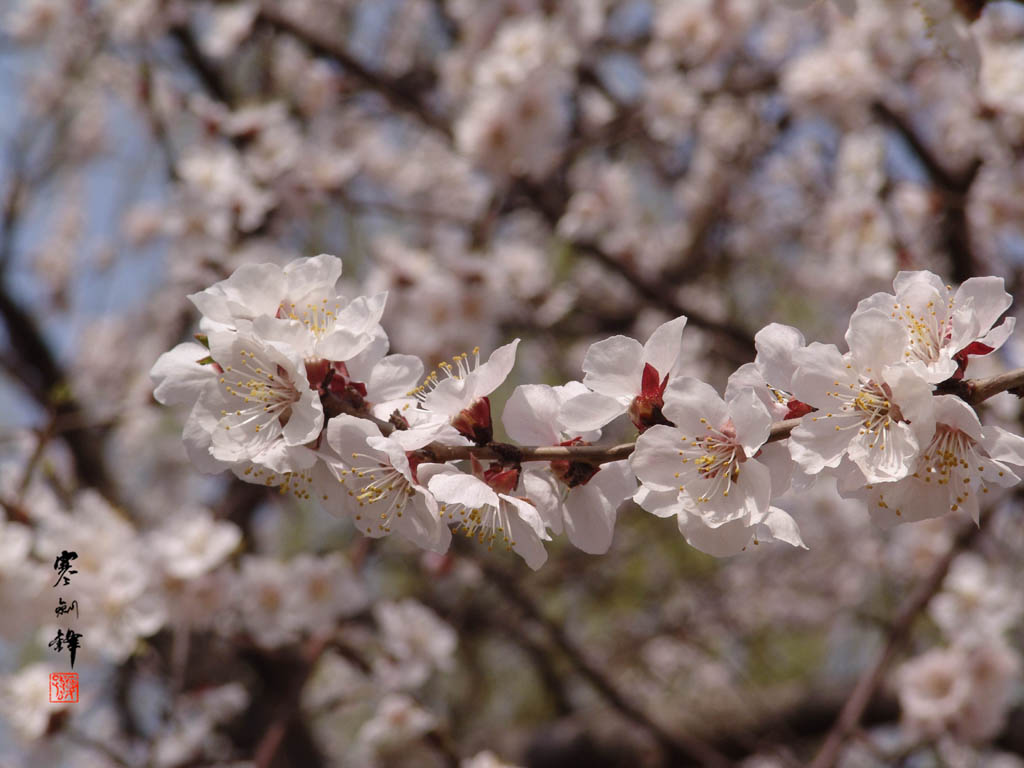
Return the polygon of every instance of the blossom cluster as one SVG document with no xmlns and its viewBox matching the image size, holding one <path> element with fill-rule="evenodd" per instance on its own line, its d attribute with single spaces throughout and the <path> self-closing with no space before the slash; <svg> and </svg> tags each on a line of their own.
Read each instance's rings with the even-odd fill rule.
<svg viewBox="0 0 1024 768">
<path fill-rule="evenodd" d="M 895 677 L 908 737 L 913 740 L 935 739 L 942 752 L 950 750 L 955 743 L 977 743 L 993 737 L 1002 728 L 1021 669 L 1018 653 L 1007 644 L 1006 634 L 1021 617 L 1024 604 L 1018 591 L 1014 589 L 1012 573 L 988 563 L 981 555 L 967 553 L 954 562 L 942 591 L 930 603 L 928 611 L 948 645 L 925 652 L 903 664 Z"/>
<path fill-rule="evenodd" d="M 725 387 L 726 374 L 753 357 L 754 322 L 793 322 L 811 339 L 840 343 L 854 305 L 905 269 L 929 269 L 957 280 L 993 273 L 1018 292 L 1024 219 L 1024 3 L 950 0 L 498 0 L 106 1 L 20 0 L 0 10 L 8 60 L 0 85 L 11 105 L 2 138 L 14 162 L 0 164 L 5 259 L 0 257 L 0 510 L 0 707 L 26 751 L 3 747 L 3 764 L 241 768 L 270 761 L 310 765 L 310 730 L 331 765 L 499 764 L 480 745 L 535 763 L 574 764 L 534 715 L 563 713 L 587 728 L 561 740 L 606 733 L 617 756 L 625 722 L 651 712 L 632 765 L 650 764 L 665 731 L 745 745 L 750 767 L 809 757 L 772 702 L 794 713 L 837 699 L 841 671 L 868 664 L 872 632 L 903 615 L 887 598 L 909 589 L 950 548 L 972 548 L 985 568 L 953 567 L 929 621 L 914 621 L 910 666 L 890 683 L 901 699 L 904 721 L 851 730 L 841 762 L 1014 765 L 1012 727 L 995 734 L 1018 695 L 1020 610 L 1008 611 L 1023 551 L 1018 495 L 996 499 L 1000 467 L 961 503 L 947 493 L 962 476 L 940 483 L 885 479 L 863 488 L 850 454 L 815 473 L 795 462 L 785 435 L 805 407 L 791 380 L 801 336 L 781 328 L 759 336 L 760 360 Z M 408 432 L 380 402 L 424 383 L 420 366 L 386 394 L 372 354 L 279 341 L 245 350 L 282 366 L 300 393 L 311 380 L 328 390 L 260 415 L 242 400 L 221 435 L 212 435 L 234 395 L 208 392 L 185 442 L 196 463 L 261 485 L 195 473 L 184 452 L 176 416 L 154 402 L 147 370 L 188 332 L 194 315 L 184 299 L 243 266 L 323 252 L 346 254 L 344 296 L 389 294 L 380 319 L 392 349 L 435 363 L 475 344 L 487 353 L 520 334 L 511 383 L 492 392 L 495 437 L 538 449 L 480 445 L 480 435 L 393 449 L 422 487 L 424 510 L 355 499 L 384 470 L 367 440 Z M 634 416 L 650 435 L 687 422 L 673 377 L 712 382 L 726 402 L 772 383 L 770 440 L 739 465 L 738 486 L 769 485 L 740 516 L 712 486 L 673 467 L 671 455 L 629 458 Z M 473 473 L 473 455 L 492 495 L 520 517 L 535 508 L 547 535 L 595 551 L 615 541 L 601 562 L 565 550 L 536 577 L 518 573 L 515 592 L 504 587 L 502 562 L 430 553 L 402 558 L 352 530 L 402 533 L 440 551 L 467 510 L 439 497 Z M 589 343 L 619 332 L 644 341 L 661 322 L 689 316 L 657 419 L 654 386 L 602 387 L 599 371 L 564 387 L 513 386 L 573 379 Z M 57 546 L 79 552 L 82 706 L 47 704 L 46 673 L 68 667 L 47 645 L 56 630 L 48 571 Z M 1019 406 L 1007 394 L 984 403 L 980 432 L 969 409 L 971 380 L 1024 365 L 1021 337 L 935 388 L 936 433 L 962 416 L 965 435 L 992 446 L 993 423 L 1021 434 Z M 200 393 L 232 332 L 266 337 L 231 320 L 183 351 L 181 367 Z M 753 542 L 801 538 L 812 551 L 769 544 L 720 568 L 685 545 L 724 555 Z M 873 535 L 867 506 L 883 525 L 956 504 L 957 513 Z M 349 388 L 304 363 L 346 354 Z M 343 465 L 328 438 L 333 422 L 366 458 Z M 288 712 L 285 736 L 264 717 L 302 686 L 302 707 Z M 981 497 L 985 532 L 967 541 L 954 535 Z M 637 503 L 613 510 L 618 469 Z M 668 524 L 652 515 L 675 516 L 683 535 L 650 536 Z M 330 636 L 305 685 L 309 647 Z M 346 515 L 341 524 L 302 501 L 306 496 Z M 194 410 L 199 395 L 158 390 Z M 948 736 L 978 755 L 946 752 Z M 590 667 L 574 669 L 566 639 Z M 260 304 L 243 321 L 278 312 Z M 544 415 L 535 428 L 515 408 Z M 752 451 L 758 430 L 738 429 Z"/>
<path fill-rule="evenodd" d="M 757 357 L 730 376 L 724 395 L 687 373 L 681 353 L 685 316 L 661 324 L 644 344 L 620 335 L 591 344 L 583 362 L 583 379 L 560 386 L 525 384 L 514 389 L 501 414 L 502 425 L 517 445 L 495 442 L 491 397 L 513 370 L 518 339 L 497 349 L 483 362 L 478 348 L 424 376 L 422 362 L 410 355 L 388 354 L 388 338 L 380 324 L 386 294 L 348 299 L 338 289 L 342 261 L 324 254 L 286 265 L 248 265 L 190 299 L 202 314 L 197 342 L 184 343 L 159 358 L 152 371 L 158 401 L 191 407 L 184 429 L 185 447 L 196 466 L 207 473 L 230 469 L 238 478 L 318 501 L 372 538 L 397 533 L 427 550 L 446 552 L 453 530 L 515 551 L 534 569 L 546 561 L 544 542 L 564 532 L 572 544 L 587 553 L 602 554 L 611 546 L 618 507 L 629 498 L 654 515 L 675 518 L 688 543 L 713 555 L 731 555 L 754 543 L 776 540 L 804 547 L 796 521 L 774 502 L 789 491 L 805 491 L 818 475 L 833 475 L 842 494 L 864 499 L 880 525 L 919 520 L 962 509 L 978 521 L 981 501 L 992 489 L 1019 482 L 1011 466 L 1024 466 L 1024 439 L 996 426 L 984 427 L 972 406 L 955 394 L 937 394 L 937 386 L 961 382 L 972 357 L 992 353 L 1011 336 L 1014 318 L 999 321 L 1012 302 L 999 277 L 971 278 L 955 291 L 930 272 L 900 272 L 890 293 L 878 293 L 860 302 L 850 320 L 845 353 L 832 344 L 808 343 L 797 329 L 772 323 L 755 335 Z M 620 416 L 627 416 L 639 434 L 630 456 L 613 459 L 583 450 Z M 785 442 L 771 439 L 775 422 L 799 418 Z M 528 450 L 565 447 L 548 458 Z"/>
<path fill-rule="evenodd" d="M 73 575 L 75 623 L 84 640 L 75 670 L 82 678 L 83 727 L 107 737 L 107 754 L 119 757 L 115 764 L 147 764 L 167 767 L 193 763 L 241 766 L 252 763 L 224 763 L 223 724 L 250 711 L 255 696 L 237 679 L 191 689 L 168 701 L 160 719 L 135 739 L 115 732 L 116 717 L 96 681 L 116 664 L 126 664 L 168 636 L 178 652 L 187 652 L 188 637 L 212 639 L 219 649 L 233 642 L 268 655 L 309 643 L 324 642 L 303 692 L 302 706 L 327 716 L 340 706 L 358 703 L 356 729 L 346 732 L 346 748 L 356 765 L 372 765 L 391 749 L 410 749 L 441 726 L 441 720 L 416 700 L 435 675 L 452 671 L 458 640 L 454 629 L 427 607 L 410 597 L 396 602 L 377 598 L 352 562 L 338 551 L 321 555 L 304 552 L 287 559 L 243 551 L 243 533 L 232 521 L 217 520 L 208 508 L 186 509 L 144 532 L 92 490 L 66 500 L 42 483 L 32 483 L 24 500 L 30 519 L 9 519 L 0 511 L 0 600 L 9 619 L 0 629 L 2 642 L 15 646 L 27 626 L 43 648 L 57 630 L 61 618 L 52 611 L 53 583 L 52 554 L 66 546 L 76 552 Z M 62 669 L 58 659 L 47 658 L 0 672 L 0 711 L 13 737 L 30 744 L 41 744 L 82 706 L 53 700 L 48 693 L 51 673 Z M 0 490 L 8 491 L 17 480 L 5 465 L 0 473 Z M 324 739 L 340 738 L 334 725 L 323 724 Z M 326 640 L 342 643 L 346 653 L 338 653 Z M 221 651 L 207 648 L 203 653 L 214 656 Z"/>
</svg>

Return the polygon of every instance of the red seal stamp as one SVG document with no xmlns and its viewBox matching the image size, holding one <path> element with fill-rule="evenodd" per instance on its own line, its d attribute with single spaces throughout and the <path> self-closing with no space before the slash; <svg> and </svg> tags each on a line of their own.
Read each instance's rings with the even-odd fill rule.
<svg viewBox="0 0 1024 768">
<path fill-rule="evenodd" d="M 79 699 L 78 672 L 69 672 L 67 673 L 51 673 L 49 677 L 49 703 L 78 703 Z"/>
</svg>

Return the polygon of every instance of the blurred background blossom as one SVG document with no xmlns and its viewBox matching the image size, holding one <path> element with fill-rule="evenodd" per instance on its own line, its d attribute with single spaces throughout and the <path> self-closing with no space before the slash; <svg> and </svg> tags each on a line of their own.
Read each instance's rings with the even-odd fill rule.
<svg viewBox="0 0 1024 768">
<path fill-rule="evenodd" d="M 809 550 L 766 544 L 718 561 L 689 547 L 671 522 L 624 504 L 610 551 L 597 558 L 556 542 L 542 571 L 463 541 L 441 556 L 394 538 L 372 541 L 307 501 L 190 466 L 180 436 L 184 415 L 156 404 L 148 372 L 159 355 L 196 332 L 197 315 L 185 298 L 245 266 L 325 253 L 342 256 L 346 298 L 389 291 L 383 322 L 394 352 L 420 356 L 428 369 L 460 352 L 523 338 L 512 377 L 493 397 L 502 404 L 517 384 L 577 380 L 589 344 L 618 333 L 641 339 L 678 314 L 689 317 L 677 367 L 722 389 L 730 372 L 753 358 L 753 334 L 772 321 L 794 325 L 810 340 L 837 343 L 858 300 L 888 287 L 898 269 L 930 269 L 953 283 L 995 274 L 1018 296 L 1024 279 L 1024 5 L 1016 2 L 781 2 L 777 0 L 263 0 L 9 0 L 0 11 L 0 730 L 2 766 L 280 768 L 287 766 L 800 766 L 959 766 L 1024 767 L 1021 572 L 1024 544 L 1020 493 L 1000 495 L 983 513 L 981 528 L 953 516 L 882 530 L 826 483 L 785 497 Z M 47 676 L 69 667 L 46 643 L 69 623 L 79 632 L 80 704 L 49 704 Z M 893 648 L 851 730 L 832 727 L 888 643 Z M 1024 366 L 1021 336 L 971 366 L 974 376 Z M 1018 401 L 1004 394 L 984 404 L 985 421 L 1021 433 Z M 63 549 L 78 552 L 72 584 L 54 590 L 51 563 Z M 58 596 L 77 599 L 79 617 L 54 616 Z M 605 439 L 632 439 L 626 424 Z"/>
</svg>

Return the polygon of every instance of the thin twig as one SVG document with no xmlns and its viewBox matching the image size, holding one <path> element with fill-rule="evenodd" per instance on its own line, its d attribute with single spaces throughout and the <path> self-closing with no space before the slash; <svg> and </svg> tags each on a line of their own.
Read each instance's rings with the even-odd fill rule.
<svg viewBox="0 0 1024 768">
<path fill-rule="evenodd" d="M 259 12 L 257 23 L 287 34 L 300 41 L 316 55 L 331 59 L 366 87 L 382 95 L 389 103 L 400 111 L 411 115 L 422 123 L 444 135 L 451 142 L 452 129 L 445 119 L 432 112 L 422 99 L 419 91 L 382 73 L 371 70 L 337 42 L 336 38 L 296 20 L 287 13 L 266 4 Z"/>
<path fill-rule="evenodd" d="M 179 44 L 185 59 L 203 86 L 214 98 L 226 104 L 233 103 L 229 88 L 222 75 L 206 57 L 203 53 L 191 29 L 186 23 L 174 26 L 169 30 L 170 34 Z"/>
<path fill-rule="evenodd" d="M 642 297 L 676 315 L 686 315 L 692 325 L 727 339 L 736 349 L 736 357 L 751 356 L 756 352 L 752 335 L 742 328 L 730 323 L 715 320 L 692 308 L 684 305 L 676 298 L 674 285 L 667 282 L 652 283 L 645 280 L 620 259 L 614 257 L 593 243 L 585 242 L 573 242 L 572 246 L 626 280 Z"/>
<path fill-rule="evenodd" d="M 109 745 L 103 741 L 91 737 L 73 728 L 68 728 L 66 734 L 69 739 L 74 742 L 97 751 L 104 755 L 107 759 L 115 764 L 124 768 L 132 768 L 133 764 L 123 757 Z"/>
<path fill-rule="evenodd" d="M 976 157 L 962 172 L 957 173 L 950 171 L 920 135 L 910 119 L 902 115 L 880 100 L 874 104 L 872 110 L 875 116 L 898 133 L 924 167 L 939 194 L 942 211 L 940 219 L 942 235 L 951 263 L 954 282 L 961 283 L 976 275 L 977 265 L 971 242 L 971 234 L 966 207 L 968 193 L 982 166 L 982 161 Z"/>
<path fill-rule="evenodd" d="M 358 60 L 332 37 L 295 20 L 286 13 L 264 6 L 258 18 L 259 23 L 294 37 L 316 54 L 335 61 L 367 88 L 378 93 L 400 112 L 410 115 L 443 137 L 448 145 L 452 145 L 453 131 L 447 119 L 433 111 L 423 98 L 421 90 L 410 88 L 404 83 L 372 70 Z M 575 249 L 626 279 L 640 296 L 674 314 L 686 314 L 692 324 L 724 338 L 743 355 L 752 354 L 754 348 L 752 335 L 739 326 L 715 320 L 680 304 L 670 284 L 649 282 L 594 243 L 579 241 L 570 243 Z M 555 225 L 563 213 L 566 195 L 560 193 L 556 202 L 547 193 L 552 185 L 529 184 L 521 178 L 515 186 L 549 223 Z"/>
<path fill-rule="evenodd" d="M 977 405 L 993 396 L 1002 392 L 1014 392 L 1018 397 L 1022 396 L 1020 391 L 1024 386 L 1024 368 L 986 378 L 967 381 L 968 391 L 965 400 L 972 405 Z"/>
<path fill-rule="evenodd" d="M 10 354 L 3 357 L 16 368 L 16 378 L 30 396 L 42 407 L 49 411 L 52 419 L 80 418 L 84 409 L 71 393 L 66 376 L 36 320 L 14 297 L 8 288 L 5 274 L 0 270 L 0 320 L 5 328 Z M 68 430 L 61 435 L 70 450 L 78 479 L 83 485 L 95 488 L 116 508 L 120 503 L 115 484 L 107 468 L 102 451 L 97 449 L 102 437 L 102 430 L 82 428 Z M 3 213 L 3 231 L 0 239 L 0 267 L 9 264 L 16 237 L 16 231 L 21 222 L 18 214 L 23 208 L 25 191 L 18 178 L 10 182 L 18 189 L 8 192 L 8 200 L 20 199 L 22 203 L 8 203 Z"/>
<path fill-rule="evenodd" d="M 983 515 L 979 524 L 969 521 L 963 524 L 946 554 L 937 561 L 928 575 L 907 598 L 900 608 L 888 634 L 885 645 L 872 665 L 865 669 L 843 707 L 836 722 L 809 768 L 833 768 L 846 741 L 856 731 L 864 712 L 880 685 L 889 666 L 910 635 L 911 627 L 941 588 L 951 565 L 958 555 L 972 545 L 993 515 Z"/>
<path fill-rule="evenodd" d="M 519 462 L 568 460 L 600 464 L 629 458 L 635 448 L 636 443 L 625 443 L 613 446 L 588 445 L 558 446 L 518 446 L 501 443 L 493 443 L 486 445 L 454 446 L 432 443 L 422 450 L 433 460 L 438 462 L 466 460 L 472 457 L 482 460 L 514 460 Z M 977 405 L 1001 392 L 1012 392 L 1024 388 L 1024 368 L 986 378 L 956 382 L 952 388 L 938 390 L 937 394 L 947 393 L 957 395 L 972 405 Z M 767 442 L 775 442 L 788 438 L 801 421 L 800 417 L 773 423 Z M 377 419 L 372 419 L 386 434 L 390 434 L 395 427 Z M 365 414 L 353 414 L 366 418 Z"/>
<path fill-rule="evenodd" d="M 282 743 L 291 722 L 295 718 L 301 703 L 301 693 L 317 661 L 329 643 L 329 636 L 323 636 L 309 641 L 303 651 L 303 665 L 301 670 L 291 682 L 290 689 L 280 703 L 276 717 L 268 726 L 254 753 L 253 761 L 255 768 L 269 768 Z"/>
<path fill-rule="evenodd" d="M 579 675 L 584 678 L 605 701 L 623 716 L 645 730 L 656 740 L 673 764 L 694 764 L 712 768 L 724 768 L 731 765 L 730 761 L 700 739 L 684 734 L 672 733 L 646 713 L 621 690 L 616 683 L 587 658 L 583 650 L 568 635 L 562 626 L 544 614 L 522 587 L 519 582 L 471 550 L 467 550 L 470 555 L 476 558 L 486 578 L 492 582 L 503 596 L 519 607 L 527 617 L 541 626 Z"/>
<path fill-rule="evenodd" d="M 472 456 L 482 460 L 506 460 L 513 455 L 518 462 L 569 460 L 602 463 L 626 459 L 630 456 L 635 448 L 635 443 L 626 443 L 614 446 L 591 445 L 587 446 L 530 446 L 522 447 L 509 444 L 494 443 L 483 446 L 452 446 L 434 443 L 425 450 L 435 461 L 442 462 L 467 459 Z"/>
</svg>

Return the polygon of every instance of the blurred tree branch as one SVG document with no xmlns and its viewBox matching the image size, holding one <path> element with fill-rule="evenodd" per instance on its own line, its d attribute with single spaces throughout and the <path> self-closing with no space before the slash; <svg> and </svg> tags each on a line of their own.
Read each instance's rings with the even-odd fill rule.
<svg viewBox="0 0 1024 768">
<path fill-rule="evenodd" d="M 644 711 L 587 657 L 586 653 L 566 632 L 563 627 L 544 613 L 523 588 L 517 580 L 468 547 L 465 552 L 476 560 L 487 580 L 491 582 L 502 596 L 521 610 L 525 616 L 542 627 L 553 643 L 561 652 L 576 672 L 617 712 L 649 733 L 661 747 L 673 766 L 700 765 L 709 768 L 726 768 L 731 762 L 706 742 L 688 734 L 671 733 Z"/>
<path fill-rule="evenodd" d="M 380 94 L 400 112 L 411 116 L 424 126 L 438 133 L 451 146 L 454 134 L 448 119 L 435 113 L 425 101 L 422 90 L 409 88 L 401 82 L 373 71 L 364 65 L 331 37 L 294 20 L 286 13 L 265 7 L 260 11 L 259 22 L 276 30 L 289 34 L 307 46 L 314 54 L 333 60 L 359 81 L 366 88 Z M 694 325 L 723 338 L 737 350 L 736 356 L 751 356 L 754 348 L 751 334 L 736 326 L 715 320 L 680 303 L 668 283 L 653 284 L 644 280 L 620 260 L 607 253 L 596 244 L 587 242 L 572 242 L 573 247 L 611 271 L 626 279 L 641 297 L 672 315 L 685 314 Z M 513 186 L 513 192 L 520 192 L 552 227 L 564 213 L 568 198 L 558 178 L 550 178 L 539 184 L 532 184 L 520 179 Z"/>
<path fill-rule="evenodd" d="M 882 682 L 889 667 L 910 636 L 913 625 L 941 588 L 953 562 L 961 553 L 973 546 L 993 515 L 983 513 L 979 525 L 969 520 L 962 523 L 947 553 L 937 560 L 928 574 L 907 597 L 897 612 L 883 648 L 873 663 L 865 669 L 843 706 L 835 723 L 813 761 L 809 764 L 810 768 L 833 768 L 847 740 L 857 729 L 868 706 Z"/>
<path fill-rule="evenodd" d="M 966 208 L 969 191 L 982 166 L 982 161 L 976 157 L 966 168 L 959 172 L 949 170 L 919 134 L 909 118 L 902 115 L 882 101 L 872 104 L 872 111 L 876 118 L 896 132 L 905 142 L 923 166 L 939 195 L 941 208 L 941 229 L 945 246 L 952 268 L 952 278 L 954 282 L 961 283 L 978 274 L 978 266 L 971 247 L 970 229 Z"/>
<path fill-rule="evenodd" d="M 51 414 L 51 421 L 68 420 L 71 424 L 88 423 L 81 405 L 74 395 L 69 380 L 32 315 L 11 295 L 7 273 L 11 261 L 25 193 L 21 176 L 16 173 L 6 192 L 0 236 L 0 317 L 4 323 L 9 351 L 2 359 L 7 370 L 38 405 Z M 116 508 L 121 502 L 104 457 L 103 444 L 107 429 L 103 427 L 75 426 L 58 433 L 70 450 L 79 482 L 84 486 L 96 489 Z"/>
</svg>

